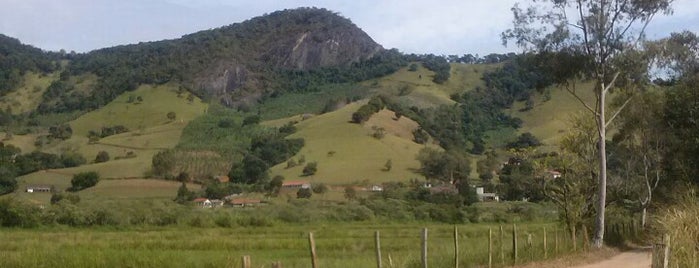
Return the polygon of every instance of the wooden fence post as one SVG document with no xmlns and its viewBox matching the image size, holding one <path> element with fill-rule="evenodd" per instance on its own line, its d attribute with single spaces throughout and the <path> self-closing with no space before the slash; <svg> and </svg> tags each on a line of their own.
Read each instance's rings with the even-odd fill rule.
<svg viewBox="0 0 699 268">
<path fill-rule="evenodd" d="M 423 228 L 422 233 L 422 250 L 421 254 L 422 262 L 422 266 L 423 268 L 427 268 L 428 267 L 427 260 L 427 244 L 428 234 L 428 230 L 427 228 Z"/>
<path fill-rule="evenodd" d="M 279 261 L 274 262 L 272 264 L 272 268 L 283 268 L 282 265 L 283 264 Z"/>
<path fill-rule="evenodd" d="M 517 235 L 517 233 L 516 224 L 513 224 L 513 265 L 515 265 L 517 264 L 518 254 Z"/>
<path fill-rule="evenodd" d="M 555 255 L 557 256 L 559 253 L 559 240 L 558 231 L 557 227 L 554 229 L 555 233 Z"/>
<path fill-rule="evenodd" d="M 250 256 L 248 255 L 244 255 L 246 256 L 242 256 L 242 268 L 251 268 L 251 263 Z"/>
<path fill-rule="evenodd" d="M 458 234 L 458 228 L 455 224 L 454 229 L 453 235 L 454 241 L 454 267 L 457 268 L 459 267 L 459 253 Z"/>
<path fill-rule="evenodd" d="M 533 234 L 529 233 L 527 235 L 527 244 L 528 250 L 530 254 L 530 261 L 533 261 L 534 257 L 533 248 L 533 240 L 532 235 Z"/>
<path fill-rule="evenodd" d="M 312 268 L 318 268 L 317 261 L 317 257 L 314 238 L 312 232 L 309 232 L 309 242 L 310 252 L 311 256 Z"/>
<path fill-rule="evenodd" d="M 671 248 L 670 243 L 670 236 L 669 234 L 665 234 L 663 237 L 663 242 L 665 245 L 663 257 L 663 268 L 667 268 L 669 267 L 670 249 Z"/>
<path fill-rule="evenodd" d="M 583 231 L 582 229 L 583 241 L 583 251 L 587 251 L 589 248 L 589 237 L 587 229 L 588 228 L 584 225 L 582 225 Z"/>
<path fill-rule="evenodd" d="M 546 229 L 547 228 L 543 227 L 543 245 L 544 255 L 544 259 L 547 259 L 548 250 L 547 243 L 547 234 Z"/>
<path fill-rule="evenodd" d="M 503 227 L 504 226 L 500 225 L 500 255 L 501 263 L 504 267 L 505 264 L 504 251 L 504 232 Z"/>
<path fill-rule="evenodd" d="M 574 224 L 572 227 L 571 233 L 572 232 L 573 251 L 577 251 L 577 244 L 576 231 L 576 227 Z"/>
<path fill-rule="evenodd" d="M 377 266 L 378 268 L 382 268 L 382 261 L 380 243 L 380 233 L 379 231 L 375 231 L 375 246 L 376 250 Z"/>
<path fill-rule="evenodd" d="M 489 228 L 488 237 L 488 267 L 491 268 L 492 268 L 492 255 L 493 251 L 492 236 L 492 228 Z"/>
</svg>

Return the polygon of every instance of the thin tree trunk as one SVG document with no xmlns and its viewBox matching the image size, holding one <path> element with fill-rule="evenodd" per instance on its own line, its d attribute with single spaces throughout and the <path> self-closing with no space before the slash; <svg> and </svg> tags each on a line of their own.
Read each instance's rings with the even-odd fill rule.
<svg viewBox="0 0 699 268">
<path fill-rule="evenodd" d="M 594 248 L 601 248 L 603 245 L 605 220 L 606 190 L 607 178 L 606 141 L 606 128 L 605 105 L 606 90 L 604 83 L 601 83 L 601 87 L 599 89 L 599 102 L 598 106 L 599 112 L 597 120 L 599 135 L 598 145 L 599 149 L 599 172 L 598 193 L 597 216 L 595 220 L 595 233 L 593 243 Z"/>
<path fill-rule="evenodd" d="M 644 228 L 645 228 L 646 224 L 647 208 L 644 206 L 642 210 L 641 221 L 641 227 Z"/>
</svg>

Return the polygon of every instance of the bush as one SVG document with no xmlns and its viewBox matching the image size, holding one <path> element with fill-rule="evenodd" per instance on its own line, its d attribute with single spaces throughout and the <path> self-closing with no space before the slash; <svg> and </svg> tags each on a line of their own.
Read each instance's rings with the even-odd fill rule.
<svg viewBox="0 0 699 268">
<path fill-rule="evenodd" d="M 176 113 L 174 112 L 168 112 L 166 115 L 167 119 L 171 121 L 175 120 L 176 118 Z"/>
<path fill-rule="evenodd" d="M 100 178 L 97 172 L 92 171 L 90 172 L 85 172 L 74 175 L 71 181 L 71 188 L 68 189 L 71 191 L 79 191 L 93 186 L 97 184 Z"/>
<path fill-rule="evenodd" d="M 297 198 L 304 198 L 309 199 L 312 195 L 312 190 L 308 188 L 302 188 L 297 191 Z"/>
<path fill-rule="evenodd" d="M 306 165 L 302 171 L 303 176 L 309 176 L 314 175 L 317 171 L 317 162 L 311 162 L 307 164 Z"/>
<path fill-rule="evenodd" d="M 101 163 L 109 161 L 110 157 L 108 153 L 109 152 L 103 151 L 99 151 L 94 161 L 96 163 Z"/>
</svg>

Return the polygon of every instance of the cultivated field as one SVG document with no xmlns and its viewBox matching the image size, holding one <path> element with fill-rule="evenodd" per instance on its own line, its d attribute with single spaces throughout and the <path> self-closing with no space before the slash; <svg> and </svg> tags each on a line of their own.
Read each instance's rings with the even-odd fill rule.
<svg viewBox="0 0 699 268">
<path fill-rule="evenodd" d="M 421 231 L 424 226 L 428 228 L 427 250 L 429 267 L 452 267 L 454 262 L 453 226 L 440 224 L 327 223 L 308 226 L 287 225 L 266 227 L 204 228 L 173 227 L 169 228 L 145 228 L 118 230 L 105 228 L 89 229 L 1 230 L 0 261 L 1 267 L 240 267 L 241 255 L 251 255 L 252 267 L 269 267 L 273 261 L 281 261 L 284 267 L 310 267 L 308 232 L 314 233 L 319 267 L 371 267 L 376 265 L 374 231 L 380 231 L 382 260 L 385 267 L 419 267 L 421 258 Z M 488 228 L 492 228 L 493 264 L 500 266 L 503 259 L 506 264 L 512 264 L 512 225 L 505 225 L 502 244 L 500 238 L 499 225 L 468 224 L 459 226 L 459 255 L 460 267 L 472 267 L 486 265 L 488 261 Z M 519 224 L 518 228 L 518 264 L 544 258 L 543 231 L 546 226 L 548 242 L 547 258 L 556 256 L 554 224 Z M 565 254 L 571 250 L 571 244 L 564 236 L 562 231 L 558 231 L 558 254 Z M 527 244 L 527 236 L 532 235 L 532 247 Z M 504 252 L 500 254 L 501 244 Z"/>
</svg>

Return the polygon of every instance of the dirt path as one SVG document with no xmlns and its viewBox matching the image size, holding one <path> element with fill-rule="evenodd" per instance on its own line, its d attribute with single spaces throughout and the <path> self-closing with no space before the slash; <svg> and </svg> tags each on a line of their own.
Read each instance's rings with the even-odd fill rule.
<svg viewBox="0 0 699 268">
<path fill-rule="evenodd" d="M 647 268 L 651 267 L 651 252 L 648 250 L 643 250 L 639 249 L 618 254 L 609 259 L 594 263 L 579 266 L 575 266 L 572 268 Z"/>
</svg>

